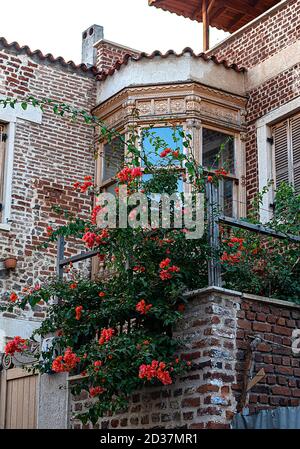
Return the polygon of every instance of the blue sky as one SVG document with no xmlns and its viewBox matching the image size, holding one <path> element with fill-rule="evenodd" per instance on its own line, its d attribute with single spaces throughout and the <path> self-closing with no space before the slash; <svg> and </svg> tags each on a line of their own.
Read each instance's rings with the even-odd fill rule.
<svg viewBox="0 0 300 449">
<path fill-rule="evenodd" d="M 32 50 L 39 49 L 46 53 L 52 53 L 56 56 L 61 56 L 79 63 L 81 59 L 81 33 L 92 24 L 98 24 L 104 26 L 105 38 L 142 51 L 151 52 L 156 49 L 163 51 L 171 49 L 179 51 L 188 46 L 198 52 L 202 50 L 202 25 L 200 24 L 164 11 L 148 6 L 148 0 L 43 0 L 16 0 L 9 2 L 2 2 L 1 7 L 1 15 L 0 36 L 4 37 L 9 41 L 18 41 L 20 45 L 28 44 Z M 224 32 L 213 29 L 211 34 L 212 44 L 216 43 L 226 37 Z M 14 18 L 9 20 L 5 18 Z"/>
</svg>

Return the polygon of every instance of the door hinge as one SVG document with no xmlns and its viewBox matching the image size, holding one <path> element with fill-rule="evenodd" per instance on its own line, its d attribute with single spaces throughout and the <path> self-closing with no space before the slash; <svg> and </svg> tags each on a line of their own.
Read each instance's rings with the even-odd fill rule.
<svg viewBox="0 0 300 449">
<path fill-rule="evenodd" d="M 6 133 L 2 133 L 4 134 L 1 134 L 1 140 L 2 142 L 6 142 L 7 138 L 8 137 Z"/>
</svg>

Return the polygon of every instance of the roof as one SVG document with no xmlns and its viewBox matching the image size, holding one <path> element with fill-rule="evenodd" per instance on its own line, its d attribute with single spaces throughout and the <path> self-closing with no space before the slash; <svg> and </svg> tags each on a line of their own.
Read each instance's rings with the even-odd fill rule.
<svg viewBox="0 0 300 449">
<path fill-rule="evenodd" d="M 2 48 L 14 51 L 17 53 L 27 54 L 29 57 L 36 58 L 43 62 L 48 62 L 60 65 L 61 67 L 69 69 L 87 74 L 96 75 L 98 71 L 97 71 L 96 67 L 89 67 L 84 64 L 77 64 L 72 61 L 66 61 L 63 57 L 59 56 L 60 57 L 55 57 L 50 53 L 44 55 L 41 50 L 36 50 L 32 51 L 27 45 L 21 46 L 16 42 L 8 43 L 4 37 L 0 37 L 0 48 Z"/>
<path fill-rule="evenodd" d="M 282 0 L 206 0 L 208 5 L 209 19 L 210 25 L 217 28 L 231 33 L 236 31 L 262 14 L 272 7 L 279 3 Z M 148 0 L 150 6 L 153 6 L 199 22 L 202 22 L 202 0 Z"/>
<path fill-rule="evenodd" d="M 191 48 L 187 47 L 181 53 L 177 53 L 173 50 L 170 50 L 163 54 L 160 51 L 156 50 L 153 53 L 149 54 L 142 52 L 137 56 L 133 56 L 128 54 L 123 57 L 122 61 L 117 61 L 113 67 L 109 70 L 98 74 L 97 79 L 101 81 L 112 75 L 117 71 L 123 66 L 127 65 L 129 61 L 133 61 L 137 62 L 143 59 L 152 59 L 156 57 L 164 58 L 168 58 L 170 56 L 182 57 L 185 54 L 189 54 L 193 57 L 202 59 L 207 62 L 211 61 L 218 65 L 223 65 L 227 69 L 231 69 L 237 72 L 245 72 L 247 69 L 234 63 L 230 64 L 224 59 L 219 59 L 213 55 L 209 56 L 204 53 L 195 54 Z"/>
</svg>

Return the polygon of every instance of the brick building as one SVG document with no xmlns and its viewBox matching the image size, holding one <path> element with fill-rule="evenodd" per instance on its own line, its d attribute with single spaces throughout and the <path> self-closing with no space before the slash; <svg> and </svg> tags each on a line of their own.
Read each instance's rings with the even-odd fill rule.
<svg viewBox="0 0 300 449">
<path fill-rule="evenodd" d="M 228 216 L 245 217 L 249 203 L 254 194 L 273 178 L 275 185 L 286 179 L 300 192 L 300 98 L 299 93 L 300 0 L 231 2 L 227 10 L 213 1 L 210 13 L 212 25 L 230 31 L 231 35 L 215 47 L 197 56 L 189 47 L 180 54 L 155 52 L 149 55 L 103 39 L 103 28 L 95 24 L 83 33 L 83 63 L 79 65 L 70 62 L 0 39 L 0 96 L 48 98 L 65 102 L 92 112 L 112 127 L 126 135 L 131 124 L 133 109 L 139 110 L 138 125 L 141 129 L 151 123 L 162 136 L 166 131 L 165 123 L 178 124 L 193 135 L 195 156 L 205 165 L 214 157 L 222 139 L 229 137 L 225 155 L 231 160 L 230 172 L 221 187 L 220 204 Z M 188 351 L 195 365 L 194 372 L 171 389 L 165 388 L 142 393 L 134 398 L 128 414 L 102 421 L 101 428 L 132 427 L 177 427 L 200 428 L 228 427 L 241 399 L 247 349 L 245 338 L 247 333 L 259 334 L 262 339 L 255 348 L 253 371 L 265 370 L 267 376 L 246 396 L 246 404 L 254 411 L 274 406 L 295 406 L 300 404 L 300 362 L 290 351 L 292 332 L 300 326 L 300 309 L 296 305 L 213 288 L 192 296 L 186 318 L 188 326 L 178 329 L 178 333 L 192 333 Z M 36 251 L 35 247 L 44 241 L 48 222 L 64 223 L 50 208 L 60 203 L 74 213 L 81 207 L 84 214 L 89 208 L 86 197 L 74 192 L 69 186 L 84 175 L 91 175 L 104 190 L 113 189 L 115 171 L 102 158 L 94 162 L 93 153 L 95 137 L 91 128 L 34 108 L 0 108 L 0 292 L 19 291 L 28 283 L 34 285 L 55 270 L 56 247 Z M 71 399 L 65 394 L 54 400 L 55 381 L 47 379 L 40 384 L 39 396 L 54 393 L 47 410 L 38 401 L 37 425 L 69 426 L 69 420 L 65 413 L 67 401 L 71 411 L 82 410 L 87 399 L 83 396 Z M 6 339 L 16 335 L 28 337 L 44 316 L 43 305 L 33 310 L 0 317 L 0 352 Z M 272 213 L 274 189 L 265 196 L 261 211 L 261 220 L 268 220 Z M 188 1 L 183 15 L 204 22 L 205 14 L 197 15 L 193 2 Z M 173 0 L 151 0 L 151 4 L 178 13 Z M 9 255 L 17 256 L 16 270 L 6 270 L 2 264 Z M 103 141 L 100 148 L 108 158 L 113 148 Z M 17 426 L 16 421 L 6 424 L 3 410 L 0 414 L 0 426 Z M 67 248 L 70 253 L 78 251 L 78 244 Z M 262 340 L 282 344 L 280 348 Z M 243 10 L 244 3 L 249 3 L 250 10 Z"/>
</svg>

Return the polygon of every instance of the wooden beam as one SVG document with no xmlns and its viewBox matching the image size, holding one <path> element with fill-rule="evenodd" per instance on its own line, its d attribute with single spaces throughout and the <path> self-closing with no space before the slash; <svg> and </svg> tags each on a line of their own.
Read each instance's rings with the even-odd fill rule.
<svg viewBox="0 0 300 449">
<path fill-rule="evenodd" d="M 203 32 L 203 50 L 204 52 L 208 50 L 209 48 L 209 26 L 208 7 L 208 0 L 202 0 L 202 12 Z"/>
<path fill-rule="evenodd" d="M 211 13 L 214 6 L 215 6 L 216 0 L 210 0 L 210 2 L 208 8 L 208 15 L 209 17 Z"/>
</svg>

